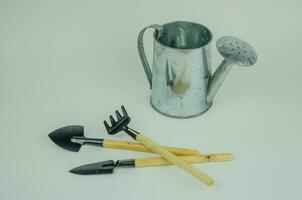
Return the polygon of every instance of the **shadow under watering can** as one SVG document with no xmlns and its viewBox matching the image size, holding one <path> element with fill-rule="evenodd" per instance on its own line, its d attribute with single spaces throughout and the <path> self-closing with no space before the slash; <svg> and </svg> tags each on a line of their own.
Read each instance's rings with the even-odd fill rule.
<svg viewBox="0 0 302 200">
<path fill-rule="evenodd" d="M 238 38 L 230 36 L 224 36 L 218 39 L 216 43 L 217 51 L 225 58 L 213 74 L 211 72 L 211 47 L 212 33 L 208 28 L 202 25 L 189 22 L 177 21 L 162 25 L 151 25 L 145 28 L 139 33 L 138 40 L 138 50 L 151 90 L 151 96 L 150 101 L 153 108 L 162 114 L 172 117 L 183 118 L 191 117 L 199 115 L 207 111 L 211 106 L 215 95 L 230 71 L 233 65 L 246 66 L 250 66 L 256 63 L 257 59 L 257 55 L 254 49 L 246 42 Z M 154 39 L 153 62 L 152 73 L 144 52 L 143 41 L 143 34 L 147 28 L 154 28 L 155 30 L 153 35 Z"/>
</svg>

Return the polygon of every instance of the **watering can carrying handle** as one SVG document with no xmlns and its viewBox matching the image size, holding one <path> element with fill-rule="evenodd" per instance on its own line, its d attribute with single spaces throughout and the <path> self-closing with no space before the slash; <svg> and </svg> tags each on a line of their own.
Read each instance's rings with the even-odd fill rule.
<svg viewBox="0 0 302 200">
<path fill-rule="evenodd" d="M 143 36 L 145 31 L 149 28 L 153 28 L 160 33 L 162 31 L 163 27 L 160 25 L 155 24 L 148 26 L 141 30 L 138 36 L 137 42 L 138 48 L 138 52 L 146 75 L 150 86 L 150 90 L 152 87 L 152 73 L 147 59 L 145 54 L 143 42 Z"/>
</svg>

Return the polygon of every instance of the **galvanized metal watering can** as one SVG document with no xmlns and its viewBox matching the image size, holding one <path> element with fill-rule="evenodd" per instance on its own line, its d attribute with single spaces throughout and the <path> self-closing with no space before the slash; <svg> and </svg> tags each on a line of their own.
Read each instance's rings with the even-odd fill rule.
<svg viewBox="0 0 302 200">
<path fill-rule="evenodd" d="M 252 66 L 257 60 L 257 55 L 254 49 L 247 43 L 241 39 L 229 36 L 225 36 L 218 39 L 216 45 L 219 52 L 225 58 L 213 74 L 211 68 L 211 47 L 212 33 L 208 28 L 200 24 L 181 21 L 174 22 L 162 25 L 151 25 L 145 28 L 139 33 L 138 40 L 138 51 L 151 89 L 151 95 L 150 102 L 154 109 L 163 114 L 172 117 L 184 118 L 196 116 L 205 112 L 211 107 L 213 99 L 234 64 L 241 66 Z M 144 52 L 143 41 L 143 34 L 147 28 L 154 28 L 155 30 L 153 35 L 154 39 L 153 64 L 152 72 L 150 68 Z"/>
</svg>

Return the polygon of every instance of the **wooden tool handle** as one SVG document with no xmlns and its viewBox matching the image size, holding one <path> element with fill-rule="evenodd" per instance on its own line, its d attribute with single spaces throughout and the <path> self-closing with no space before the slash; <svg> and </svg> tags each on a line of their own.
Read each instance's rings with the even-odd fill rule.
<svg viewBox="0 0 302 200">
<path fill-rule="evenodd" d="M 134 142 L 122 141 L 116 140 L 104 139 L 103 143 L 103 147 L 117 149 L 129 150 L 134 151 L 147 152 L 154 153 L 154 152 L 143 145 L 139 143 Z M 171 147 L 163 146 L 163 148 L 167 149 L 167 150 L 176 155 L 197 155 L 199 154 L 198 150 L 193 149 L 179 148 L 175 147 Z"/>
<path fill-rule="evenodd" d="M 170 162 L 178 166 L 189 173 L 205 183 L 205 184 L 210 185 L 214 184 L 214 180 L 210 177 L 196 168 L 188 164 L 187 162 L 180 158 L 176 156 L 167 150 L 158 145 L 150 139 L 145 136 L 141 134 L 139 134 L 136 136 L 136 140 L 144 145 L 153 151 L 157 153 Z"/>
<path fill-rule="evenodd" d="M 182 159 L 189 163 L 199 163 L 216 162 L 220 162 L 233 160 L 233 154 L 229 153 L 223 153 L 219 154 L 211 154 L 197 155 L 179 156 Z M 145 167 L 154 166 L 173 165 L 169 161 L 161 157 L 154 157 L 152 158 L 141 158 L 135 159 L 135 167 Z"/>
</svg>

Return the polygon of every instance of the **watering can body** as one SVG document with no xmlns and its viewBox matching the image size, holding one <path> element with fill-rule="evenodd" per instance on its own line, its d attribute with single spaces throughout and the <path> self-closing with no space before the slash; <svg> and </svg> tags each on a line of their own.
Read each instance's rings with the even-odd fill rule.
<svg viewBox="0 0 302 200">
<path fill-rule="evenodd" d="M 208 110 L 212 102 L 207 102 L 207 91 L 211 76 L 211 66 L 210 43 L 201 48 L 191 49 L 176 49 L 164 46 L 158 41 L 154 39 L 154 49 L 152 75 L 152 87 L 150 101 L 154 109 L 165 115 L 184 118 L 198 115 Z"/>
</svg>

